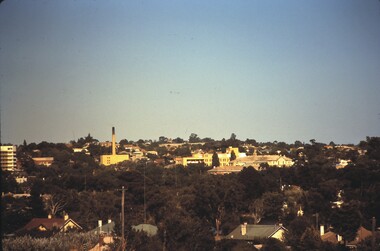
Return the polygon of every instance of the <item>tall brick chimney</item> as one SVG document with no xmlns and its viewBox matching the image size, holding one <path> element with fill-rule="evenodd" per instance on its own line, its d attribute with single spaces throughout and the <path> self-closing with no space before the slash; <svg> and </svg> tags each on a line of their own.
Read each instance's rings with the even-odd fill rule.
<svg viewBox="0 0 380 251">
<path fill-rule="evenodd" d="M 112 155 L 116 155 L 116 144 L 115 131 L 115 127 L 112 127 Z"/>
</svg>

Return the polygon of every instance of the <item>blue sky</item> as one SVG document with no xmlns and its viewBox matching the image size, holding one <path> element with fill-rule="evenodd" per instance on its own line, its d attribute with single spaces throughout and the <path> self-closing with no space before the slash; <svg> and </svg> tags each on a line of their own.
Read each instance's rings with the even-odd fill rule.
<svg viewBox="0 0 380 251">
<path fill-rule="evenodd" d="M 116 126 L 117 139 L 156 139 L 160 136 L 188 138 L 191 133 L 216 139 L 229 138 L 232 132 L 240 139 L 252 138 L 258 141 L 284 141 L 290 143 L 299 140 L 307 142 L 313 138 L 319 142 L 356 143 L 368 136 L 380 136 L 380 2 L 376 0 L 260 1 L 253 0 L 239 1 L 46 1 L 40 0 L 32 1 L 6 0 L 0 4 L 0 27 L 1 139 L 3 143 L 21 144 L 24 139 L 28 142 L 66 142 L 89 134 L 102 141 L 111 139 L 111 127 Z"/>
</svg>

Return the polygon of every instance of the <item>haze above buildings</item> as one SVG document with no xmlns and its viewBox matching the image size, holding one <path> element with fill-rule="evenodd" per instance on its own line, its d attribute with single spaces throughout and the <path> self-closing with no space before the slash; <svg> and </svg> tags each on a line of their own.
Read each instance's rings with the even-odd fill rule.
<svg viewBox="0 0 380 251">
<path fill-rule="evenodd" d="M 21 144 L 24 139 L 28 142 L 66 142 L 90 134 L 103 142 L 110 139 L 109 127 L 118 127 L 118 139 L 156 139 L 160 136 L 188 138 L 191 133 L 197 133 L 199 137 L 228 138 L 234 132 L 239 139 L 253 138 L 259 141 L 283 141 L 287 142 L 316 140 L 321 142 L 356 143 L 368 136 L 380 136 L 380 28 L 380 4 L 378 0 L 358 1 L 346 1 L 211 1 L 192 1 L 187 3 L 168 1 L 5 1 L 0 4 L 0 65 L 1 143 Z"/>
</svg>

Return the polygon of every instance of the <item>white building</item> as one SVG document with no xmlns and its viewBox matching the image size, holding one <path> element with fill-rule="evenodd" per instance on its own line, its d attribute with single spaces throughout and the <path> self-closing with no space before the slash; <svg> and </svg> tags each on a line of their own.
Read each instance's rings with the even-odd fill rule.
<svg viewBox="0 0 380 251">
<path fill-rule="evenodd" d="M 13 171 L 17 166 L 16 150 L 16 146 L 1 146 L 0 156 L 1 160 L 0 162 L 2 170 L 4 170 Z"/>
</svg>

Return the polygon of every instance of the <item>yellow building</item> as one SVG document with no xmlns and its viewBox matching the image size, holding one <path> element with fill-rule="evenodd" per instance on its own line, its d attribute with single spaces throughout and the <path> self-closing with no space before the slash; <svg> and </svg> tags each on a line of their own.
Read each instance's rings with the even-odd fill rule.
<svg viewBox="0 0 380 251">
<path fill-rule="evenodd" d="M 110 155 L 101 155 L 100 158 L 100 164 L 103 165 L 107 166 L 119 163 L 124 161 L 129 160 L 129 155 L 127 154 L 120 155 L 116 154 L 116 142 L 115 133 L 115 129 L 116 128 L 112 127 L 112 154 Z"/>
<path fill-rule="evenodd" d="M 1 146 L 0 157 L 1 157 L 0 161 L 2 171 L 3 170 L 13 171 L 17 166 L 16 150 L 16 146 Z"/>
<path fill-rule="evenodd" d="M 176 163 L 184 166 L 188 166 L 190 164 L 196 164 L 203 163 L 208 166 L 212 166 L 212 159 L 213 153 L 193 153 L 191 157 L 187 157 L 179 158 L 176 159 Z M 217 153 L 218 155 L 220 166 L 229 166 L 230 164 L 230 160 L 232 151 L 234 152 L 236 157 L 243 155 L 245 156 L 245 153 L 240 153 L 238 148 L 234 148 L 230 147 L 226 149 L 226 153 Z"/>
</svg>

